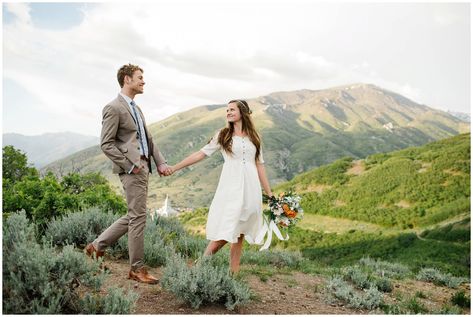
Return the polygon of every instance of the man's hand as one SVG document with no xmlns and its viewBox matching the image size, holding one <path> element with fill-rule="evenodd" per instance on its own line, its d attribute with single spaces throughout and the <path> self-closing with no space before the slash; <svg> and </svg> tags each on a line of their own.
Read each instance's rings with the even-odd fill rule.
<svg viewBox="0 0 473 317">
<path fill-rule="evenodd" d="M 168 165 L 166 164 L 161 164 L 158 166 L 158 170 L 161 175 L 168 176 L 172 175 L 172 171 Z"/>
<path fill-rule="evenodd" d="M 138 167 L 135 166 L 132 171 L 133 174 L 139 174 L 141 170 L 144 166 Z"/>
</svg>

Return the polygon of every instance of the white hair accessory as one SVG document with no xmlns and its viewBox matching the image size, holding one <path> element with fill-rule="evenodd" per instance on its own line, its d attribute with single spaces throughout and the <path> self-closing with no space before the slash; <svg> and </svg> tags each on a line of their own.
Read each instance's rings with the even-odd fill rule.
<svg viewBox="0 0 473 317">
<path fill-rule="evenodd" d="M 238 100 L 236 101 L 241 104 L 245 109 L 247 109 L 249 114 L 252 114 L 252 112 L 250 108 L 248 107 L 250 106 L 245 105 L 242 101 Z"/>
</svg>

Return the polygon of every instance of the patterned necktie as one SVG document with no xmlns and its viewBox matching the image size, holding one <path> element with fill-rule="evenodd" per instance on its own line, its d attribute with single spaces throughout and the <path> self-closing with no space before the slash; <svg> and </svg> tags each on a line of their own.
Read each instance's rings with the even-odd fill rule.
<svg viewBox="0 0 473 317">
<path fill-rule="evenodd" d="M 147 142 L 144 142 L 143 138 L 144 140 L 145 133 L 142 121 L 136 110 L 136 105 L 134 101 L 131 101 L 131 105 L 133 110 L 134 116 L 136 120 L 138 130 L 138 134 L 141 146 L 142 151 L 144 156 L 148 157 L 148 149 Z"/>
</svg>

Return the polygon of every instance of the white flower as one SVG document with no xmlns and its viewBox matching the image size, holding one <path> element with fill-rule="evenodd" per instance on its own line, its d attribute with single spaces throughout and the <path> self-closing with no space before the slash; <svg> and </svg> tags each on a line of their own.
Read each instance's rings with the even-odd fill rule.
<svg viewBox="0 0 473 317">
<path fill-rule="evenodd" d="M 277 216 L 281 215 L 281 213 L 282 215 L 284 211 L 283 210 L 281 207 L 277 207 L 279 208 L 273 210 L 273 213 Z"/>
<path fill-rule="evenodd" d="M 285 217 L 280 220 L 287 226 L 289 226 L 290 222 L 288 218 L 286 217 Z"/>
</svg>

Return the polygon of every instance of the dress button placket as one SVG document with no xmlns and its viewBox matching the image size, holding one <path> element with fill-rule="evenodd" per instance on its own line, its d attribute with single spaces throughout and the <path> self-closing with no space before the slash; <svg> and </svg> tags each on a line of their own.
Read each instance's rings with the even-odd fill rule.
<svg viewBox="0 0 473 317">
<path fill-rule="evenodd" d="M 243 164 L 245 164 L 245 144 L 244 139 L 242 139 L 243 147 Z"/>
</svg>

